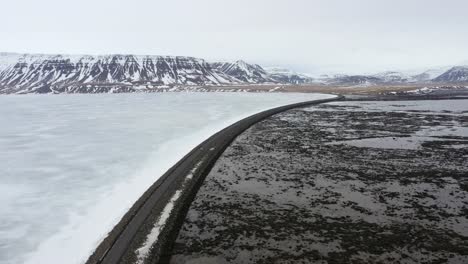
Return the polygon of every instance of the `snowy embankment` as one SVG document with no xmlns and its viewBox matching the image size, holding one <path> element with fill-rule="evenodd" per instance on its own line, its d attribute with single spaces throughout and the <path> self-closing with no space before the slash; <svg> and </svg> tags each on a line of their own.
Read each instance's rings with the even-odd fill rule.
<svg viewBox="0 0 468 264">
<path fill-rule="evenodd" d="M 0 121 L 3 125 L 0 135 L 0 157 L 4 162 L 0 170 L 0 200 L 2 207 L 0 218 L 0 235 L 2 242 L 0 249 L 0 263 L 83 263 L 89 255 L 129 208 L 154 181 L 194 147 L 219 130 L 245 117 L 273 107 L 304 101 L 328 98 L 332 95 L 309 94 L 191 93 L 169 93 L 161 94 L 77 95 L 36 95 L 0 97 Z"/>
</svg>

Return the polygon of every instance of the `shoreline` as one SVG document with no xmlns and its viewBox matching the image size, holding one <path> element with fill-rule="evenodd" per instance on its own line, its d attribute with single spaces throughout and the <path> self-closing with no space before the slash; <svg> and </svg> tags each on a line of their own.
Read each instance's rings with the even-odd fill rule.
<svg viewBox="0 0 468 264">
<path fill-rule="evenodd" d="M 368 85 L 336 85 L 314 84 L 261 84 L 229 85 L 175 85 L 157 87 L 153 88 L 137 89 L 135 85 L 130 85 L 125 90 L 115 90 L 109 88 L 119 86 L 118 84 L 106 84 L 100 85 L 108 88 L 101 91 L 93 92 L 74 91 L 70 92 L 55 92 L 55 91 L 44 93 L 37 92 L 32 93 L 28 92 L 24 93 L 20 92 L 16 93 L 0 93 L 0 95 L 18 95 L 39 94 L 43 95 L 80 94 L 146 94 L 180 92 L 206 93 L 217 92 L 221 93 L 230 92 L 263 93 L 322 93 L 346 95 L 366 95 L 370 96 L 385 95 L 401 95 L 407 93 L 411 93 L 415 91 L 427 89 L 435 91 L 440 90 L 458 93 L 468 94 L 468 83 L 416 83 L 396 84 Z"/>
<path fill-rule="evenodd" d="M 193 175 L 193 179 L 188 186 L 184 186 L 184 190 L 180 198 L 176 203 L 166 225 L 162 231 L 155 247 L 161 248 L 173 235 L 174 224 L 182 220 L 177 221 L 181 212 L 188 209 L 189 202 L 193 197 L 197 189 L 218 158 L 236 137 L 252 125 L 274 114 L 294 108 L 340 100 L 345 97 L 337 96 L 333 98 L 310 101 L 283 106 L 264 111 L 244 119 L 218 132 L 196 147 L 170 169 L 143 194 L 100 244 L 86 262 L 87 264 L 102 263 L 110 263 L 127 262 L 129 253 L 138 248 L 137 244 L 143 240 L 155 221 L 158 216 L 175 192 L 180 189 L 183 184 L 185 177 L 193 168 L 197 161 L 202 161 L 197 170 Z"/>
<path fill-rule="evenodd" d="M 153 226 L 159 220 L 159 215 L 177 191 L 182 191 L 178 201 L 174 202 L 174 210 L 166 220 L 166 224 L 162 229 L 160 235 L 151 252 L 151 260 L 157 262 L 159 258 L 171 245 L 176 238 L 185 216 L 198 190 L 218 159 L 235 139 L 251 126 L 271 116 L 288 110 L 335 101 L 370 101 L 447 100 L 468 99 L 468 97 L 438 96 L 429 95 L 409 96 L 396 96 L 340 96 L 330 99 L 326 99 L 294 104 L 271 109 L 246 118 L 218 132 L 195 148 L 170 169 L 143 194 L 102 242 L 88 259 L 86 264 L 110 263 L 132 263 L 136 261 L 134 252 L 138 250 Z M 193 180 L 188 184 L 184 182 L 185 176 L 193 170 Z"/>
</svg>

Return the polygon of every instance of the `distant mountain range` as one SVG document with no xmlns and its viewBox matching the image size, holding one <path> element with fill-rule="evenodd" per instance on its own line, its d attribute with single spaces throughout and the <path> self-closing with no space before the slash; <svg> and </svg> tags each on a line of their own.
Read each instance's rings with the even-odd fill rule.
<svg viewBox="0 0 468 264">
<path fill-rule="evenodd" d="M 264 68 L 255 64 L 249 64 L 241 60 L 234 62 L 208 62 L 200 58 L 173 56 L 104 55 L 100 56 L 82 55 L 50 55 L 32 54 L 0 53 L 0 93 L 6 94 L 13 93 L 97 93 L 120 92 L 151 91 L 174 86 L 213 86 L 236 85 L 269 84 L 302 84 L 360 86 L 388 84 L 427 83 L 468 83 L 468 66 L 458 66 L 448 69 L 440 69 L 428 70 L 416 75 L 407 75 L 396 71 L 382 73 L 374 75 L 341 75 L 313 77 L 280 68 Z"/>
<path fill-rule="evenodd" d="M 430 69 L 418 74 L 411 75 L 400 72 L 392 71 L 383 72 L 378 74 L 370 75 L 344 75 L 324 76 L 314 80 L 326 85 L 357 86 L 391 85 L 414 84 L 452 84 L 456 85 L 463 84 L 468 84 L 468 66 L 456 66 L 454 67 L 448 67 L 436 69 Z"/>
</svg>

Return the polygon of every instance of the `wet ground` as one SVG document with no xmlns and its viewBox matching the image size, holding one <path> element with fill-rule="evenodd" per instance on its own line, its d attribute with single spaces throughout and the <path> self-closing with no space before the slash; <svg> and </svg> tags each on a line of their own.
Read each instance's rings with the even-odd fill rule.
<svg viewBox="0 0 468 264">
<path fill-rule="evenodd" d="M 171 263 L 468 263 L 468 100 L 439 101 L 357 102 L 341 102 L 324 104 L 311 108 L 295 109 L 276 115 L 253 126 L 235 140 L 217 162 L 203 184 L 190 207 L 169 258 Z"/>
</svg>

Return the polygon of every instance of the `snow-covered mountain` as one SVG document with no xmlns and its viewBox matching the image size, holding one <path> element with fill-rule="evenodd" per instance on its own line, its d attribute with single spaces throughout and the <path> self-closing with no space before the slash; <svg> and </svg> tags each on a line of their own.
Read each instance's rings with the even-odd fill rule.
<svg viewBox="0 0 468 264">
<path fill-rule="evenodd" d="M 443 82 L 463 84 L 468 82 L 468 66 L 458 66 L 454 67 L 443 67 L 426 70 L 418 74 L 412 74 L 396 71 L 388 71 L 371 75 L 342 75 L 326 76 L 320 79 L 322 83 L 330 85 L 353 86 L 364 86 L 383 85 L 414 84 L 422 84 Z"/>
<path fill-rule="evenodd" d="M 136 90 L 171 85 L 222 85 L 243 84 L 280 83 L 269 76 L 261 66 L 253 65 L 240 61 L 233 63 L 211 63 L 199 58 L 175 56 L 151 56 L 117 55 L 94 56 L 86 55 L 51 55 L 0 53 L 0 93 L 87 93 L 110 92 L 130 92 Z"/>
<path fill-rule="evenodd" d="M 270 78 L 265 70 L 260 66 L 256 64 L 249 64 L 241 60 L 239 60 L 233 63 L 229 62 L 222 62 L 212 63 L 211 65 L 214 69 L 227 75 L 228 76 L 232 77 L 236 80 L 246 83 L 266 83 L 270 82 L 272 83 L 277 82 Z"/>
<path fill-rule="evenodd" d="M 393 71 L 388 71 L 380 73 L 379 73 L 372 76 L 378 78 L 380 82 L 389 83 L 397 83 L 408 82 L 412 80 L 411 76 L 409 76 L 406 74 L 401 72 Z"/>
<path fill-rule="evenodd" d="M 431 69 L 418 74 L 411 74 L 395 71 L 391 71 L 370 75 L 328 75 L 315 78 L 278 67 L 263 68 L 256 64 L 250 64 L 241 60 L 234 62 L 208 62 L 199 58 L 176 56 L 105 55 L 100 56 L 82 55 L 55 55 L 0 53 L 0 93 L 87 93 L 124 92 L 169 90 L 172 86 L 187 87 L 260 84 L 307 84 L 311 83 L 323 85 L 358 86 L 389 85 L 393 84 L 442 82 L 453 83 L 468 83 L 468 66 L 461 66 L 446 68 Z"/>
<path fill-rule="evenodd" d="M 416 82 L 425 82 L 430 81 L 436 78 L 444 73 L 452 67 L 445 66 L 445 67 L 434 68 L 426 70 L 421 73 L 413 75 L 412 74 L 412 79 Z"/>
<path fill-rule="evenodd" d="M 264 67 L 265 71 L 269 74 L 270 78 L 282 83 L 301 84 L 311 83 L 314 82 L 314 78 L 311 77 L 305 74 L 297 73 L 288 69 L 283 68 L 279 67 Z"/>
<path fill-rule="evenodd" d="M 325 83 L 331 85 L 349 86 L 347 85 L 355 86 L 370 86 L 378 84 L 382 82 L 383 81 L 379 78 L 371 76 L 361 75 L 335 75 L 335 76 L 329 79 L 325 80 Z"/>
<path fill-rule="evenodd" d="M 468 82 L 468 66 L 455 66 L 457 67 L 453 67 L 444 73 L 432 80 L 435 82 L 444 82 L 451 83 L 464 82 Z"/>
</svg>

